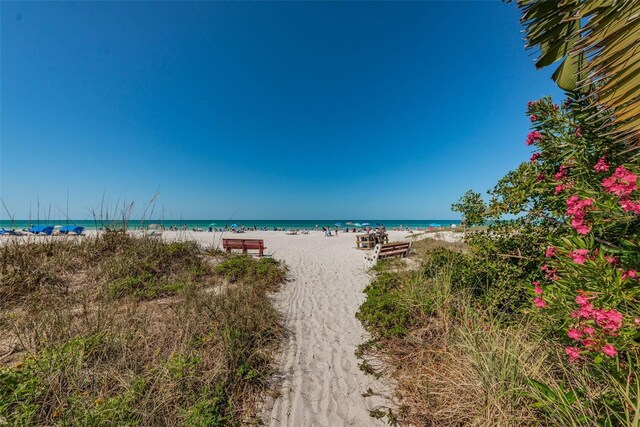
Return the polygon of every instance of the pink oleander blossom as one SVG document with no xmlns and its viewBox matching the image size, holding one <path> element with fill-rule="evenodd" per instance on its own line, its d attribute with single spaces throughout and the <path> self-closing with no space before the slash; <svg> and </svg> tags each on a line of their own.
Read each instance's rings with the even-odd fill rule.
<svg viewBox="0 0 640 427">
<path fill-rule="evenodd" d="M 640 215 L 640 202 L 636 202 L 626 199 L 621 199 L 619 203 L 623 211 L 628 212 L 632 212 Z"/>
<path fill-rule="evenodd" d="M 577 329 L 573 328 L 570 328 L 567 332 L 567 336 L 570 338 L 574 340 L 580 340 L 582 337 L 582 332 Z"/>
<path fill-rule="evenodd" d="M 559 169 L 555 174 L 554 177 L 556 181 L 558 181 L 564 178 L 568 175 L 568 167 L 564 165 L 561 165 Z"/>
<path fill-rule="evenodd" d="M 548 266 L 549 265 L 544 265 L 542 266 L 541 267 L 541 271 L 545 272 L 545 275 L 547 279 L 552 281 L 557 279 L 557 268 Z"/>
<path fill-rule="evenodd" d="M 533 122 L 538 120 L 539 118 L 536 114 L 532 114 L 531 116 L 530 114 L 530 121 Z"/>
<path fill-rule="evenodd" d="M 578 249 L 571 252 L 570 255 L 573 261 L 574 262 L 578 264 L 584 264 L 584 262 L 588 259 L 589 251 L 590 250 L 584 249 Z"/>
<path fill-rule="evenodd" d="M 637 190 L 637 176 L 623 166 L 619 166 L 615 171 L 613 175 L 602 180 L 602 185 L 606 192 L 622 197 L 628 197 L 633 191 Z"/>
<path fill-rule="evenodd" d="M 592 335 L 595 333 L 595 329 L 594 328 L 589 326 L 586 326 L 582 328 L 582 332 L 587 335 Z"/>
<path fill-rule="evenodd" d="M 537 131 L 533 131 L 528 134 L 526 141 L 526 144 L 529 146 L 538 142 L 542 140 L 542 135 Z"/>
<path fill-rule="evenodd" d="M 551 246 L 546 250 L 545 255 L 545 257 L 550 258 L 554 256 L 557 252 L 557 248 L 555 246 Z"/>
<path fill-rule="evenodd" d="M 578 348 L 574 347 L 566 347 L 565 349 L 565 353 L 568 357 L 569 358 L 569 362 L 573 363 L 574 362 L 580 358 L 580 353 Z"/>
<path fill-rule="evenodd" d="M 615 265 L 618 263 L 618 259 L 614 256 L 610 255 L 612 256 L 605 256 L 604 260 L 605 259 L 609 264 Z"/>
<path fill-rule="evenodd" d="M 539 174 L 536 178 L 536 182 L 541 182 L 546 178 L 545 174 Z"/>
<path fill-rule="evenodd" d="M 561 184 L 560 184 L 556 186 L 554 190 L 554 195 L 557 195 L 561 193 L 565 188 L 565 186 Z"/>
<path fill-rule="evenodd" d="M 598 161 L 594 166 L 594 170 L 597 172 L 604 172 L 608 171 L 610 167 L 607 162 L 605 157 L 601 157 Z"/>
<path fill-rule="evenodd" d="M 585 218 L 586 216 L 586 211 L 593 203 L 593 199 L 581 199 L 579 196 L 575 195 L 568 198 L 566 201 L 567 208 L 566 213 L 571 219 L 571 226 L 580 234 L 587 235 L 591 229 L 587 223 Z"/>
<path fill-rule="evenodd" d="M 577 137 L 581 137 L 582 135 L 582 131 L 580 127 L 576 127 L 574 133 L 575 136 Z"/>
<path fill-rule="evenodd" d="M 581 306 L 585 306 L 589 304 L 589 299 L 587 296 L 583 295 L 577 295 L 575 299 L 576 303 Z"/>
<path fill-rule="evenodd" d="M 602 348 L 602 353 L 610 357 L 615 357 L 618 352 L 616 348 L 613 345 L 609 344 L 605 344 Z"/>
<path fill-rule="evenodd" d="M 621 277 L 622 280 L 630 279 L 628 278 L 634 279 L 638 278 L 638 273 L 636 270 L 630 269 L 631 270 L 624 271 Z"/>
<path fill-rule="evenodd" d="M 543 308 L 547 306 L 547 304 L 541 297 L 537 297 L 533 299 L 533 301 L 534 305 L 539 308 Z"/>
<path fill-rule="evenodd" d="M 530 159 L 531 164 L 532 163 L 536 161 L 540 156 L 541 158 L 541 154 L 542 153 L 537 152 L 533 153 Z"/>
</svg>

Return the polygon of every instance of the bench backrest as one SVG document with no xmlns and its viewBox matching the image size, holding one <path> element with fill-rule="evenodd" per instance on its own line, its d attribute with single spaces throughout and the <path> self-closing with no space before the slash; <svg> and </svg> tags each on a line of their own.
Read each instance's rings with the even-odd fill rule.
<svg viewBox="0 0 640 427">
<path fill-rule="evenodd" d="M 399 243 L 377 244 L 375 247 L 373 257 L 373 261 L 376 262 L 379 258 L 383 258 L 395 256 L 400 256 L 404 257 L 408 255 L 412 242 L 401 242 Z"/>
<path fill-rule="evenodd" d="M 236 248 L 243 249 L 241 248 L 253 249 L 257 249 L 264 248 L 264 241 L 261 239 L 223 239 L 223 247 Z"/>
<path fill-rule="evenodd" d="M 411 246 L 411 242 L 403 242 L 399 243 L 392 243 L 382 244 L 381 247 L 380 252 L 383 253 L 396 251 L 394 250 L 406 249 L 408 250 Z"/>
</svg>

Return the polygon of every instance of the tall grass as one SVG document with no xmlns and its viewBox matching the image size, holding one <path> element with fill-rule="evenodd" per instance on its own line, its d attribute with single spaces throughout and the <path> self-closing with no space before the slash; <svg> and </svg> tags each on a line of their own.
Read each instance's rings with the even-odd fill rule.
<svg viewBox="0 0 640 427">
<path fill-rule="evenodd" d="M 268 292 L 275 289 L 284 278 L 284 268 L 275 261 L 266 262 L 244 257 L 213 257 L 190 242 L 167 243 L 151 238 L 134 238 L 122 233 L 106 233 L 98 237 L 76 242 L 52 240 L 47 243 L 10 244 L 2 247 L 2 270 L 0 278 L 0 293 L 3 303 L 0 324 L 4 354 L 0 354 L 0 423 L 19 426 L 46 425 L 152 425 L 223 426 L 255 423 L 255 402 L 267 389 L 273 369 L 273 360 L 282 336 L 281 318 L 269 300 Z M 231 283 L 219 271 L 239 262 L 247 267 Z"/>
<path fill-rule="evenodd" d="M 453 280 L 459 274 L 457 261 L 462 249 L 458 244 L 450 249 L 448 262 L 442 262 L 442 244 L 417 242 L 417 256 L 402 268 L 402 263 L 383 263 L 376 268 L 376 277 L 365 291 L 367 297 L 357 316 L 373 336 L 372 341 L 361 347 L 360 354 L 364 359 L 362 366 L 365 371 L 378 375 L 388 375 L 395 380 L 399 397 L 397 410 L 390 417 L 391 422 L 409 425 L 444 426 L 521 426 L 538 425 L 561 426 L 638 426 L 640 380 L 633 368 L 638 361 L 630 361 L 620 367 L 616 375 L 607 374 L 607 370 L 567 364 L 561 348 L 545 339 L 526 313 L 506 318 L 483 304 L 485 295 L 479 296 L 473 286 L 461 286 Z M 383 362 L 381 366 L 373 366 L 366 362 L 374 356 Z M 433 250 L 437 251 L 438 264 L 431 263 L 429 257 Z"/>
</svg>

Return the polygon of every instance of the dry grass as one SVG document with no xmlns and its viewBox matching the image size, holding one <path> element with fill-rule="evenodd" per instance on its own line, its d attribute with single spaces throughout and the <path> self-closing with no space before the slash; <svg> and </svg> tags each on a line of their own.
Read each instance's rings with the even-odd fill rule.
<svg viewBox="0 0 640 427">
<path fill-rule="evenodd" d="M 284 269 L 272 260 L 259 261 L 244 257 L 214 259 L 194 244 L 186 242 L 164 243 L 157 240 L 109 233 L 97 239 L 86 239 L 81 242 L 56 241 L 10 245 L 3 247 L 0 295 L 7 303 L 0 316 L 0 333 L 4 337 L 0 345 L 0 421 L 13 425 L 200 425 L 212 426 L 253 424 L 256 399 L 267 390 L 273 367 L 273 359 L 283 333 L 279 316 L 266 295 L 284 279 Z M 244 267 L 231 284 L 216 270 L 232 269 L 239 264 Z"/>
</svg>

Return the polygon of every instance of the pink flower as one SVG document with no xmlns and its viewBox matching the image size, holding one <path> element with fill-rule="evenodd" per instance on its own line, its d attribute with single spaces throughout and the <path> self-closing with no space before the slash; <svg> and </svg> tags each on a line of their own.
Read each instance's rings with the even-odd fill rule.
<svg viewBox="0 0 640 427">
<path fill-rule="evenodd" d="M 554 191 L 554 195 L 557 195 L 563 191 L 565 187 L 561 184 L 560 184 L 556 186 Z"/>
<path fill-rule="evenodd" d="M 587 235 L 590 231 L 590 226 L 586 222 L 585 218 L 587 209 L 593 204 L 593 199 L 581 199 L 579 196 L 575 195 L 568 198 L 566 202 L 567 208 L 566 213 L 571 219 L 571 226 L 580 234 Z"/>
<path fill-rule="evenodd" d="M 604 259 L 610 264 L 614 265 L 618 263 L 618 261 L 616 257 L 614 256 L 605 256 L 605 258 Z"/>
<path fill-rule="evenodd" d="M 589 250 L 585 249 L 578 249 L 571 252 L 570 255 L 575 263 L 582 264 L 588 259 Z"/>
<path fill-rule="evenodd" d="M 568 167 L 563 165 L 561 165 L 558 171 L 558 172 L 555 173 L 554 177 L 557 182 L 567 176 L 568 172 Z"/>
<path fill-rule="evenodd" d="M 613 309 L 609 310 L 594 310 L 591 317 L 595 320 L 598 325 L 604 329 L 615 332 L 622 326 L 623 316 L 622 314 Z"/>
<path fill-rule="evenodd" d="M 591 230 L 590 226 L 581 221 L 573 220 L 572 225 L 578 234 L 585 235 L 589 234 Z"/>
<path fill-rule="evenodd" d="M 636 202 L 626 199 L 622 199 L 619 203 L 623 211 L 628 212 L 632 212 L 638 214 L 640 214 L 640 202 Z"/>
<path fill-rule="evenodd" d="M 589 298 L 584 295 L 577 295 L 575 299 L 576 303 L 581 306 L 585 306 L 589 304 Z"/>
<path fill-rule="evenodd" d="M 581 336 L 582 338 L 582 334 L 578 329 L 572 328 L 568 330 L 567 335 L 570 338 L 574 340 L 580 340 Z"/>
<path fill-rule="evenodd" d="M 576 361 L 576 360 L 580 358 L 580 354 L 578 348 L 574 347 L 566 347 L 565 349 L 565 353 L 568 357 L 570 362 L 572 363 Z"/>
<path fill-rule="evenodd" d="M 538 120 L 539 118 L 536 114 L 532 114 L 531 116 L 530 114 L 530 121 L 533 122 Z"/>
<path fill-rule="evenodd" d="M 546 250 L 545 255 L 545 257 L 549 258 L 553 257 L 556 253 L 557 252 L 557 248 L 555 246 L 551 246 Z"/>
<path fill-rule="evenodd" d="M 601 157 L 595 165 L 593 169 L 597 172 L 604 172 L 608 171 L 610 167 L 606 161 L 606 157 Z"/>
<path fill-rule="evenodd" d="M 534 293 L 540 295 L 542 295 L 544 291 L 543 292 L 543 288 L 540 286 L 539 282 L 535 281 L 537 282 L 533 282 L 534 288 Z"/>
<path fill-rule="evenodd" d="M 536 153 L 533 153 L 530 159 L 531 164 L 532 163 L 536 161 L 541 155 L 542 154 L 538 152 L 534 152 Z"/>
<path fill-rule="evenodd" d="M 611 177 L 603 179 L 602 184 L 606 192 L 622 197 L 627 197 L 638 188 L 637 185 L 637 176 L 629 171 L 623 166 L 619 166 Z"/>
<path fill-rule="evenodd" d="M 635 318 L 633 324 L 634 322 L 634 326 L 636 326 L 636 327 L 640 325 L 640 318 Z"/>
<path fill-rule="evenodd" d="M 595 333 L 595 329 L 589 326 L 584 326 L 582 330 L 583 333 L 589 335 L 593 335 Z"/>
<path fill-rule="evenodd" d="M 548 266 L 549 265 L 544 265 L 541 267 L 541 271 L 545 272 L 546 277 L 547 279 L 552 281 L 556 279 L 557 279 L 557 268 Z"/>
<path fill-rule="evenodd" d="M 543 308 L 547 306 L 546 302 L 541 298 L 539 297 L 537 297 L 533 299 L 533 301 L 534 305 L 540 308 Z"/>
<path fill-rule="evenodd" d="M 616 348 L 612 345 L 611 344 L 607 344 L 603 346 L 602 351 L 604 354 L 608 356 L 613 358 L 618 352 Z"/>
<path fill-rule="evenodd" d="M 581 137 L 582 135 L 581 129 L 580 127 L 576 127 L 574 133 L 575 136 L 577 137 Z"/>
<path fill-rule="evenodd" d="M 539 174 L 536 178 L 536 182 L 540 182 L 544 180 L 546 176 L 544 175 L 546 174 Z"/>
<path fill-rule="evenodd" d="M 621 278 L 622 280 L 626 280 L 628 278 L 632 278 L 634 279 L 638 277 L 638 273 L 636 270 L 630 269 L 632 270 L 628 270 L 622 274 Z"/>
<path fill-rule="evenodd" d="M 538 142 L 542 140 L 542 135 L 537 131 L 533 131 L 528 134 L 526 141 L 526 144 L 529 146 Z"/>
<path fill-rule="evenodd" d="M 586 347 L 591 347 L 597 344 L 598 343 L 594 340 L 590 339 L 586 339 L 581 341 L 582 345 Z"/>
</svg>

